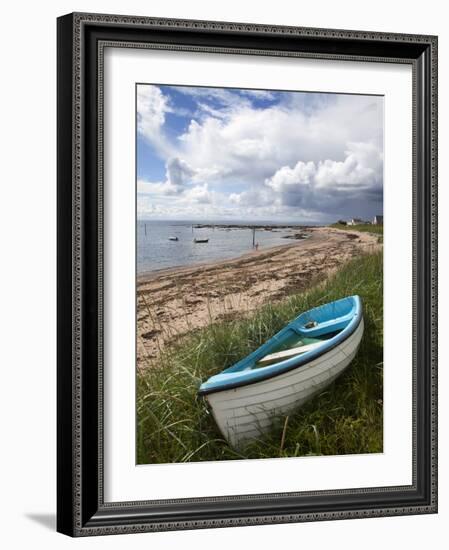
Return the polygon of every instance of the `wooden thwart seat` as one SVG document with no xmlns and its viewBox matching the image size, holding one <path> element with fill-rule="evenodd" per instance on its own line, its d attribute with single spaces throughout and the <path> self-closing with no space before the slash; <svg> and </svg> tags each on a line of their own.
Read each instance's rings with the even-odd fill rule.
<svg viewBox="0 0 449 550">
<path fill-rule="evenodd" d="M 265 365 L 277 361 L 285 360 L 287 359 L 314 349 L 322 344 L 324 342 L 320 341 L 314 343 L 277 352 L 269 354 L 260 359 L 257 363 L 257 365 Z"/>
</svg>

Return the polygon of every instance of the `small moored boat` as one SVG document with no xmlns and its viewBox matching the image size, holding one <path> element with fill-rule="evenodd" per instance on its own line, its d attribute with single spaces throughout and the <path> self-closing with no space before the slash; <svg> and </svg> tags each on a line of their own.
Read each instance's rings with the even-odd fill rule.
<svg viewBox="0 0 449 550">
<path fill-rule="evenodd" d="M 206 398 L 218 426 L 223 435 L 233 447 L 237 448 L 269 431 L 275 419 L 288 415 L 326 387 L 338 377 L 355 357 L 363 335 L 364 325 L 361 298 L 357 296 L 350 296 L 315 308 L 301 314 L 258 349 L 229 368 L 210 378 L 200 386 L 198 394 Z"/>
<path fill-rule="evenodd" d="M 198 238 L 194 238 L 194 242 L 197 243 L 208 243 L 209 239 L 207 238 L 202 238 L 204 239 Z"/>
<path fill-rule="evenodd" d="M 179 240 L 177 236 L 172 236 L 168 238 L 170 239 L 168 240 L 173 241 L 177 241 Z"/>
</svg>

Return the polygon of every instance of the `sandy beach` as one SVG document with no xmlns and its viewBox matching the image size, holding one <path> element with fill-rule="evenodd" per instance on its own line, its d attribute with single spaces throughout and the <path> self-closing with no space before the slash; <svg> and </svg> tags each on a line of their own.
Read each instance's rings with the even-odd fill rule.
<svg viewBox="0 0 449 550">
<path fill-rule="evenodd" d="M 378 237 L 369 233 L 341 230 L 327 227 L 307 228 L 310 237 L 305 240 L 288 240 L 285 245 L 255 251 L 234 259 L 206 264 L 163 270 L 139 276 L 137 283 L 137 344 L 138 368 L 144 368 L 157 364 L 157 357 L 169 341 L 217 321 L 247 314 L 268 302 L 278 301 L 284 297 L 307 288 L 313 280 L 317 282 L 351 258 L 364 252 L 372 252 L 379 248 Z"/>
</svg>

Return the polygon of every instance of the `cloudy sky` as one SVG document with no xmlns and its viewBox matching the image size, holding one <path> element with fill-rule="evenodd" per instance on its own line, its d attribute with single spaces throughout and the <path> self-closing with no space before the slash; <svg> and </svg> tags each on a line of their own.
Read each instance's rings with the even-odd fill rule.
<svg viewBox="0 0 449 550">
<path fill-rule="evenodd" d="M 370 218 L 383 212 L 383 97 L 372 96 L 194 87 L 145 85 L 137 86 L 137 192 L 138 216 L 142 219 L 224 220 L 310 222 L 331 222 L 341 218 L 355 217 Z"/>
</svg>

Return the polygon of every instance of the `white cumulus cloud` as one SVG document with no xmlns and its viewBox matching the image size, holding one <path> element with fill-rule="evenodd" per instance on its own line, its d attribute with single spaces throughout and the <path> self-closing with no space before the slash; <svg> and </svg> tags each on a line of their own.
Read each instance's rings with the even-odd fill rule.
<svg viewBox="0 0 449 550">
<path fill-rule="evenodd" d="M 147 85 L 149 86 L 138 86 L 137 91 L 137 126 L 138 132 L 162 154 L 165 154 L 171 150 L 170 144 L 163 131 L 163 127 L 166 119 L 166 113 L 173 112 L 168 99 L 157 86 Z"/>
<path fill-rule="evenodd" d="M 300 160 L 293 167 L 283 166 L 270 177 L 265 180 L 265 185 L 281 198 L 282 203 L 287 205 L 308 207 L 318 209 L 324 212 L 332 212 L 343 203 L 349 201 L 348 205 L 361 198 L 371 197 L 375 199 L 382 193 L 383 171 L 382 154 L 373 143 L 349 143 L 346 151 L 344 160 L 338 161 L 327 159 L 316 163 L 312 161 L 305 162 Z"/>
</svg>

